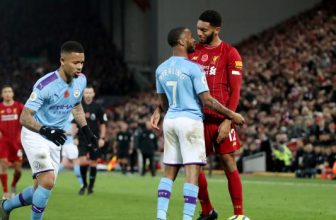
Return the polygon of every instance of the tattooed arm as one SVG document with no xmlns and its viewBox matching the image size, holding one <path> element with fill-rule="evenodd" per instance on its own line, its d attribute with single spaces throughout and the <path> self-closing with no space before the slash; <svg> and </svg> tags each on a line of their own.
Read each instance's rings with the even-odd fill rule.
<svg viewBox="0 0 336 220">
<path fill-rule="evenodd" d="M 87 125 L 87 122 L 85 117 L 85 113 L 83 109 L 82 104 L 79 104 L 77 105 L 73 108 L 72 113 L 74 117 L 75 120 L 79 126 L 81 128 Z"/>
<path fill-rule="evenodd" d="M 209 92 L 208 91 L 206 92 L 200 93 L 199 96 L 203 105 L 204 105 L 217 112 L 221 114 L 226 116 L 231 119 L 237 124 L 244 124 L 245 121 L 243 117 L 239 114 L 232 111 L 224 106 L 217 100 L 211 96 Z"/>
<path fill-rule="evenodd" d="M 20 121 L 21 125 L 32 131 L 36 132 L 40 132 L 39 131 L 42 126 L 42 125 L 37 122 L 34 117 L 34 116 L 36 112 L 26 107 L 24 107 L 20 117 Z"/>
</svg>

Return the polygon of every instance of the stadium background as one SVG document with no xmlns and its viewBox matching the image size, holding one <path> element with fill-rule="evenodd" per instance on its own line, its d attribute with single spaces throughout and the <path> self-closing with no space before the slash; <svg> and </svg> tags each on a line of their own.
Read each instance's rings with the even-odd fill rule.
<svg viewBox="0 0 336 220">
<path fill-rule="evenodd" d="M 20 1 L 0 0 L 0 84 L 11 83 L 14 87 L 17 99 L 21 102 L 25 102 L 36 79 L 57 67 L 59 63 L 59 48 L 63 42 L 70 39 L 82 42 L 86 50 L 86 63 L 83 71 L 96 89 L 98 102 L 103 104 L 109 117 L 108 130 L 108 141 L 105 149 L 107 162 L 113 157 L 113 148 L 116 134 L 122 124 L 128 124 L 132 133 L 140 132 L 157 103 L 154 93 L 153 73 L 157 64 L 169 56 L 170 51 L 166 41 L 166 34 L 170 28 L 183 25 L 191 28 L 194 32 L 198 15 L 205 9 L 211 8 L 220 11 L 223 17 L 222 39 L 236 45 L 243 58 L 244 64 L 244 82 L 239 110 L 247 119 L 248 124 L 240 129 L 240 135 L 244 148 L 238 155 L 247 156 L 262 152 L 266 153 L 266 171 L 286 173 L 282 176 L 300 176 L 307 171 L 318 171 L 318 177 L 333 179 L 332 168 L 336 155 L 336 136 L 335 131 L 336 109 L 336 24 L 335 1 L 330 0 L 320 1 L 316 0 L 276 1 L 257 0 L 253 1 L 202 0 L 166 1 L 145 0 L 55 1 Z M 323 182 L 311 182 L 317 187 L 326 188 Z M 162 135 L 158 134 L 160 147 L 162 151 Z M 290 156 L 284 152 L 284 147 L 291 150 Z M 213 158 L 215 168 L 219 168 L 216 158 Z M 328 190 L 334 190 L 335 185 L 327 185 Z M 247 214 L 253 213 L 252 208 L 247 208 Z M 330 216 L 336 216 L 336 212 L 329 211 Z M 240 159 L 239 163 L 241 170 L 244 162 Z M 310 160 L 312 154 L 314 159 Z"/>
</svg>

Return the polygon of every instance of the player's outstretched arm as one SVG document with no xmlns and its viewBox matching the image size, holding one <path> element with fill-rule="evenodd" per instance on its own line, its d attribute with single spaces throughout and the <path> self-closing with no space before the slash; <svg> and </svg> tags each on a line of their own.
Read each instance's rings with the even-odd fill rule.
<svg viewBox="0 0 336 220">
<path fill-rule="evenodd" d="M 36 112 L 26 107 L 24 107 L 21 114 L 20 119 L 20 121 L 21 125 L 32 131 L 37 132 L 41 129 L 42 125 L 37 122 L 34 118 L 34 116 Z"/>
<path fill-rule="evenodd" d="M 204 105 L 217 112 L 221 114 L 226 116 L 234 121 L 236 124 L 241 125 L 245 123 L 245 119 L 238 113 L 236 113 L 232 111 L 224 106 L 214 98 L 212 97 L 208 91 L 202 93 L 200 93 L 199 96 L 203 105 Z"/>
</svg>

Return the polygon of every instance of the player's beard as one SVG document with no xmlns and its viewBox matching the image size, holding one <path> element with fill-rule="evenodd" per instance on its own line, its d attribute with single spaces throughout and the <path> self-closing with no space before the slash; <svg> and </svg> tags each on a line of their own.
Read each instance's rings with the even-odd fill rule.
<svg viewBox="0 0 336 220">
<path fill-rule="evenodd" d="M 206 38 L 204 44 L 210 45 L 214 38 L 214 32 L 213 32 L 208 36 Z"/>
</svg>

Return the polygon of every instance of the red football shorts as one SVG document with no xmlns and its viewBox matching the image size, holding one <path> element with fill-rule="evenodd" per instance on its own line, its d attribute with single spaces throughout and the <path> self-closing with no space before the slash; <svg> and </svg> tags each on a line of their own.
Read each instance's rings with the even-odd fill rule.
<svg viewBox="0 0 336 220">
<path fill-rule="evenodd" d="M 0 141 L 0 159 L 6 158 L 9 162 L 17 162 L 22 161 L 23 154 L 22 149 L 22 145 L 19 143 L 8 140 L 2 139 Z"/>
<path fill-rule="evenodd" d="M 233 124 L 231 125 L 231 129 L 228 137 L 218 144 L 216 140 L 218 135 L 218 128 L 222 121 L 217 122 L 219 123 L 213 122 L 208 122 L 204 121 L 204 132 L 206 148 L 206 152 L 207 156 L 209 156 L 215 153 L 220 154 L 228 154 L 240 149 L 241 145 L 235 128 Z"/>
</svg>

